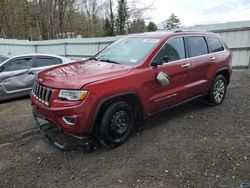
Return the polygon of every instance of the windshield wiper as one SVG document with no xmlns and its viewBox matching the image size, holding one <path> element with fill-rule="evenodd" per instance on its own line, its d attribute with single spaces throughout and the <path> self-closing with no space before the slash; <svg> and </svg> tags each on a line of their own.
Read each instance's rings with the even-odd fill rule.
<svg viewBox="0 0 250 188">
<path fill-rule="evenodd" d="M 118 64 L 122 64 L 120 63 L 112 60 L 106 59 L 100 59 L 99 61 L 111 63 Z"/>
<path fill-rule="evenodd" d="M 99 61 L 96 57 L 90 57 L 89 60 L 92 60 Z"/>
</svg>

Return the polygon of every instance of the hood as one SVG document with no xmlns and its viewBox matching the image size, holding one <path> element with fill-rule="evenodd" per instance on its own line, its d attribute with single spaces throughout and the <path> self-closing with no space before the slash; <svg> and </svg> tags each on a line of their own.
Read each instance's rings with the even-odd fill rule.
<svg viewBox="0 0 250 188">
<path fill-rule="evenodd" d="M 86 60 L 88 61 L 83 61 L 64 65 L 48 69 L 39 73 L 37 78 L 39 82 L 46 86 L 54 88 L 63 89 L 81 89 L 85 85 L 93 82 L 111 78 L 127 74 L 133 69 L 133 67 L 126 65 L 117 64 L 105 62 L 101 62 L 93 60 Z"/>
</svg>

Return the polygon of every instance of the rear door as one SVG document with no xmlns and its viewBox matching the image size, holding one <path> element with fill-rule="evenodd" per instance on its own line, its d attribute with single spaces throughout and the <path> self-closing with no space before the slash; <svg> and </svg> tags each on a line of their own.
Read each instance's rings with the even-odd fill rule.
<svg viewBox="0 0 250 188">
<path fill-rule="evenodd" d="M 184 101 L 190 98 L 189 90 L 190 90 L 189 86 L 191 83 L 191 72 L 190 70 L 192 66 L 190 59 L 186 58 L 186 47 L 184 37 L 179 36 L 170 39 L 166 42 L 153 60 L 153 61 L 159 62 L 163 58 L 168 59 L 168 61 L 163 63 L 164 64 L 153 68 L 154 77 L 155 81 L 150 84 L 151 89 L 151 94 L 150 101 L 153 113 L 155 112 L 176 104 Z M 168 79 L 169 83 L 165 86 L 161 85 L 161 80 L 157 80 L 160 73 L 164 80 L 164 75 Z"/>
<path fill-rule="evenodd" d="M 2 64 L 0 75 L 0 97 L 1 99 L 10 98 L 12 97 L 24 95 L 29 93 L 32 87 L 34 79 L 34 75 L 30 74 L 30 70 L 32 67 L 32 61 L 33 61 L 32 57 L 28 56 L 26 57 L 22 57 L 13 59 L 7 62 L 3 65 Z"/>
<path fill-rule="evenodd" d="M 34 73 L 35 75 L 36 73 L 49 68 L 62 64 L 62 60 L 60 58 L 48 56 L 35 56 L 34 62 L 32 70 Z"/>
<path fill-rule="evenodd" d="M 215 57 L 211 54 L 209 54 L 209 50 L 207 42 L 204 36 L 200 35 L 201 36 L 189 36 L 187 37 L 188 45 L 188 53 L 192 63 L 192 83 L 191 87 L 192 87 L 191 93 L 192 97 L 205 94 L 208 91 L 209 87 L 209 78 L 208 73 L 211 67 L 213 62 L 216 61 L 216 57 Z"/>
<path fill-rule="evenodd" d="M 225 61 L 227 56 L 224 55 L 225 51 L 225 48 L 224 47 L 218 38 L 214 36 L 206 36 L 206 38 L 209 48 L 210 58 L 214 58 L 213 63 L 221 63 Z"/>
</svg>

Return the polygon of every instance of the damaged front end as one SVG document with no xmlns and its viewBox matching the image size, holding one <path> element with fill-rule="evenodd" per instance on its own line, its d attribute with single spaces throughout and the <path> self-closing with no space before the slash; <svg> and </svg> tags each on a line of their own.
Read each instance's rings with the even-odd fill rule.
<svg viewBox="0 0 250 188">
<path fill-rule="evenodd" d="M 95 150 L 96 150 L 96 148 L 93 142 L 90 138 L 77 136 L 66 133 L 59 127 L 49 121 L 34 110 L 33 111 L 33 116 L 38 126 L 39 131 L 40 131 L 43 136 L 51 145 L 60 150 L 65 151 L 71 151 L 75 150 L 87 152 L 91 152 Z"/>
</svg>

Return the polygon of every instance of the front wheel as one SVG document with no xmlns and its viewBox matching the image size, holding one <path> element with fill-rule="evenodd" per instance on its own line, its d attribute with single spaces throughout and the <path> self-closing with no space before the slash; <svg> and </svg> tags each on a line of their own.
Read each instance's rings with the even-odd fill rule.
<svg viewBox="0 0 250 188">
<path fill-rule="evenodd" d="M 212 85 L 209 91 L 209 93 L 207 97 L 206 98 L 209 103 L 214 106 L 219 105 L 222 103 L 223 103 L 226 93 L 227 87 L 227 83 L 225 77 L 222 75 L 218 75 L 214 80 Z"/>
<path fill-rule="evenodd" d="M 134 115 L 131 106 L 127 103 L 123 101 L 119 101 L 112 104 L 108 107 L 103 116 L 101 122 L 100 126 L 98 129 L 99 135 L 98 133 L 98 138 L 102 145 L 103 145 L 108 148 L 113 148 L 118 146 L 125 142 L 128 137 L 133 129 L 134 125 Z"/>
</svg>

